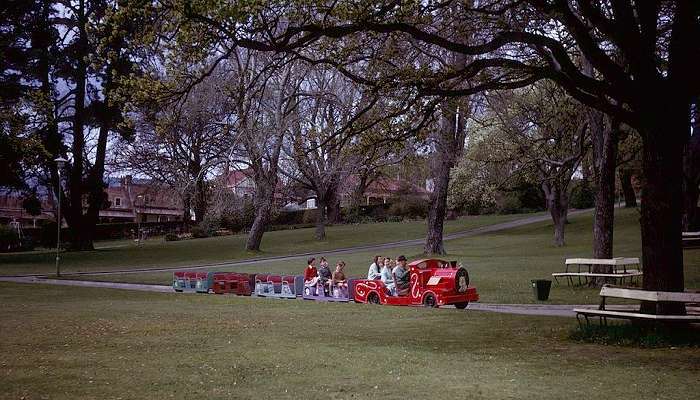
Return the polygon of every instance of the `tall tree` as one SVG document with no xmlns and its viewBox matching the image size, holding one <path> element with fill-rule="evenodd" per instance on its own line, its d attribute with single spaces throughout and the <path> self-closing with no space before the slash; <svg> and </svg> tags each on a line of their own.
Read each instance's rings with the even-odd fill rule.
<svg viewBox="0 0 700 400">
<path fill-rule="evenodd" d="M 496 118 L 494 126 L 497 133 L 487 138 L 494 150 L 491 156 L 491 163 L 511 164 L 514 166 L 513 175 L 524 175 L 539 184 L 544 194 L 554 226 L 554 244 L 562 247 L 565 243 L 564 235 L 569 206 L 571 182 L 589 146 L 589 138 L 585 116 L 579 104 L 559 88 L 548 82 L 540 82 L 529 87 L 517 90 L 512 93 L 493 96 L 489 99 L 489 107 Z"/>
<path fill-rule="evenodd" d="M 252 170 L 255 189 L 253 200 L 255 215 L 246 243 L 246 250 L 259 251 L 264 233 L 269 223 L 274 207 L 280 176 L 279 166 L 283 144 L 290 134 L 296 115 L 299 88 L 302 81 L 303 73 L 294 57 L 276 56 L 240 48 L 232 50 L 228 60 L 222 63 L 223 68 L 228 77 L 228 82 L 224 85 L 230 106 L 230 115 L 228 120 L 236 134 L 238 143 L 235 161 L 245 164 Z"/>
<path fill-rule="evenodd" d="M 234 136 L 227 125 L 220 122 L 226 119 L 228 111 L 223 90 L 224 81 L 222 76 L 216 75 L 206 79 L 199 85 L 180 103 L 154 104 L 150 98 L 140 105 L 138 116 L 132 115 L 135 125 L 135 134 L 116 144 L 111 163 L 119 170 L 150 178 L 154 181 L 168 186 L 181 196 L 184 207 L 184 220 L 189 221 L 192 210 L 195 217 L 195 222 L 202 222 L 206 213 L 209 200 L 206 180 L 220 167 L 225 163 L 232 150 Z"/>
<path fill-rule="evenodd" d="M 303 95 L 296 113 L 298 117 L 292 131 L 291 145 L 287 151 L 294 164 L 297 173 L 289 176 L 305 189 L 313 192 L 316 199 L 317 214 L 316 229 L 316 240 L 324 240 L 326 236 L 325 229 L 329 212 L 339 212 L 339 194 L 340 186 L 357 168 L 357 159 L 348 149 L 353 133 L 350 124 L 361 105 L 362 94 L 353 88 L 348 81 L 340 73 L 326 67 L 316 67 L 308 73 L 303 86 Z"/>
<path fill-rule="evenodd" d="M 14 25 L 24 31 L 24 38 L 15 49 L 20 51 L 7 53 L 22 61 L 25 71 L 20 74 L 23 87 L 22 113 L 30 116 L 32 124 L 24 127 L 31 133 L 23 135 L 36 137 L 42 148 L 36 160 L 44 169 L 39 178 L 45 185 L 53 188 L 54 195 L 64 197 L 65 217 L 69 227 L 71 248 L 79 250 L 92 248 L 92 239 L 100 208 L 104 205 L 104 164 L 108 135 L 118 131 L 122 117 L 119 102 L 113 95 L 118 79 L 133 72 L 130 54 L 125 43 L 137 20 L 133 19 L 119 21 L 113 18 L 117 5 L 115 1 L 90 1 L 78 0 L 67 2 L 27 2 L 13 10 Z M 69 156 L 65 185 L 59 185 L 54 157 Z"/>
<path fill-rule="evenodd" d="M 430 160 L 431 168 L 431 174 L 434 184 L 434 190 L 430 193 L 426 240 L 423 251 L 427 254 L 446 254 L 443 244 L 443 226 L 447 210 L 448 191 L 451 171 L 463 154 L 466 136 L 466 121 L 470 112 L 468 103 L 463 99 L 455 100 L 445 101 L 441 104 L 440 111 L 439 123 L 434 131 L 434 135 L 428 136 L 435 150 Z"/>
<path fill-rule="evenodd" d="M 637 130 L 641 135 L 644 147 L 642 160 L 644 175 L 641 212 L 644 272 L 644 289 L 678 291 L 684 288 L 681 240 L 682 194 L 682 153 L 690 132 L 690 106 L 692 97 L 700 91 L 700 76 L 695 72 L 695 61 L 700 53 L 700 43 L 696 39 L 700 34 L 700 3 L 689 0 L 661 2 L 627 0 L 594 2 L 571 0 L 512 0 L 501 2 L 480 2 L 477 7 L 455 13 L 450 9 L 451 2 L 374 2 L 373 6 L 340 4 L 303 5 L 305 11 L 282 23 L 275 16 L 282 10 L 275 5 L 251 8 L 251 23 L 236 26 L 236 30 L 224 29 L 217 19 L 224 15 L 221 9 L 207 9 L 208 25 L 218 35 L 224 35 L 244 45 L 270 51 L 290 51 L 319 42 L 323 38 L 335 39 L 347 36 L 369 38 L 385 35 L 399 35 L 409 39 L 416 46 L 437 46 L 451 52 L 477 57 L 465 68 L 457 70 L 424 70 L 422 75 L 408 77 L 423 94 L 461 96 L 487 89 L 523 86 L 541 79 L 552 79 L 578 100 Z M 466 44 L 430 24 L 437 14 L 463 25 L 480 27 L 479 42 Z M 456 76 L 482 83 L 456 89 L 441 86 L 441 82 Z M 581 55 L 589 60 L 597 73 L 596 77 L 587 76 L 573 60 Z M 263 41 L 250 40 L 250 32 L 256 32 L 264 26 L 270 35 Z M 664 305 L 662 312 L 680 312 L 678 306 Z M 189 17 L 202 21 L 202 15 L 190 13 Z"/>
</svg>

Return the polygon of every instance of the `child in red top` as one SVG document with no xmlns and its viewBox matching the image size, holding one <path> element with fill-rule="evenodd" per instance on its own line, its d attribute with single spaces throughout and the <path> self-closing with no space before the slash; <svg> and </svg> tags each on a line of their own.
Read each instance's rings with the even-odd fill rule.
<svg viewBox="0 0 700 400">
<path fill-rule="evenodd" d="M 316 282 L 318 277 L 318 273 L 316 267 L 314 266 L 315 262 L 315 258 L 312 257 L 308 259 L 308 265 L 304 272 L 304 280 L 306 285 L 314 285 Z"/>
</svg>

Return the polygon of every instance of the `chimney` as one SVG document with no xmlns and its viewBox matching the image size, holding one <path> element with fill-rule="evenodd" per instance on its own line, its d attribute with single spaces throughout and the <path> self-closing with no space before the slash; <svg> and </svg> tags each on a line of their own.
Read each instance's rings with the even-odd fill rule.
<svg viewBox="0 0 700 400">
<path fill-rule="evenodd" d="M 131 175 L 127 175 L 122 178 L 122 186 L 126 188 L 129 188 L 132 184 L 132 177 Z"/>
</svg>

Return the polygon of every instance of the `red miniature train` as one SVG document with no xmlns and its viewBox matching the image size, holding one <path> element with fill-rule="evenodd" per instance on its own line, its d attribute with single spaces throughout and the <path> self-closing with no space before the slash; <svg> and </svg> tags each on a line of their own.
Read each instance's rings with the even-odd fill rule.
<svg viewBox="0 0 700 400">
<path fill-rule="evenodd" d="M 362 303 L 396 305 L 422 305 L 430 307 L 437 307 L 445 305 L 453 305 L 458 308 L 465 309 L 470 301 L 478 301 L 479 297 L 475 287 L 469 285 L 469 278 L 467 270 L 455 262 L 449 262 L 437 259 L 424 259 L 414 261 L 407 265 L 410 275 L 410 281 L 408 294 L 403 296 L 393 295 L 381 280 L 359 280 L 354 283 L 354 301 Z"/>
<path fill-rule="evenodd" d="M 406 266 L 410 275 L 408 294 L 394 296 L 381 280 L 349 279 L 349 287 L 344 301 L 354 301 L 360 303 L 412 306 L 438 307 L 448 305 L 453 305 L 460 309 L 466 308 L 469 302 L 478 301 L 479 297 L 475 287 L 469 285 L 469 276 L 467 270 L 456 262 L 437 259 L 420 259 L 412 262 Z M 303 277 L 260 274 L 246 274 L 219 272 L 183 272 L 179 271 L 174 273 L 173 286 L 176 291 L 194 291 L 202 293 L 229 293 L 239 295 L 292 298 L 302 297 L 306 299 L 320 301 L 340 301 L 344 299 L 325 296 L 309 296 L 303 294 Z"/>
</svg>

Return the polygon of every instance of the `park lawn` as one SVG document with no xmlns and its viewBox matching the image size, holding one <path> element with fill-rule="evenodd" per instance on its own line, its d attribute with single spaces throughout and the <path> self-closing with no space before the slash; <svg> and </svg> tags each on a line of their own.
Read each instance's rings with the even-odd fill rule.
<svg viewBox="0 0 700 400">
<path fill-rule="evenodd" d="M 514 398 L 558 399 L 620 398 L 689 399 L 700 393 L 700 349 L 694 347 L 648 349 L 587 344 L 573 341 L 568 337 L 577 326 L 574 318 L 518 316 L 451 309 L 431 309 L 247 298 L 243 297 L 150 293 L 103 289 L 0 283 L 0 307 L 3 322 L 0 326 L 0 374 L 3 384 L 0 399 L 177 398 L 392 399 L 433 398 L 509 399 Z"/>
<path fill-rule="evenodd" d="M 351 225 L 335 225 L 327 228 L 327 240 L 317 242 L 314 237 L 314 228 L 268 232 L 264 235 L 261 252 L 252 253 L 245 250 L 246 235 L 237 235 L 173 242 L 150 240 L 139 246 L 130 241 L 107 243 L 112 247 L 86 252 L 66 252 L 61 255 L 62 272 L 98 271 L 181 266 L 224 262 L 256 257 L 275 256 L 307 252 L 319 252 L 361 245 L 371 245 L 424 237 L 426 228 L 425 221 L 409 221 L 405 222 L 363 224 Z M 29 254 L 16 253 L 0 255 L 0 275 L 31 274 L 55 274 L 55 255 L 50 252 Z M 512 215 L 490 215 L 465 217 L 446 222 L 445 233 L 451 233 L 532 216 L 537 214 L 516 214 Z"/>
<path fill-rule="evenodd" d="M 565 259 L 571 257 L 592 257 L 592 214 L 572 216 L 566 230 L 566 247 L 556 247 L 552 245 L 552 222 L 542 222 L 497 232 L 447 241 L 444 245 L 450 254 L 445 258 L 460 260 L 468 267 L 472 284 L 477 287 L 482 302 L 495 303 L 535 303 L 530 283 L 530 279 L 551 278 L 551 273 L 563 271 Z M 641 241 L 637 210 L 619 209 L 616 213 L 616 221 L 614 237 L 615 255 L 620 256 L 641 257 Z M 568 287 L 564 281 L 553 283 L 549 304 L 596 304 L 599 300 L 598 289 Z M 272 261 L 245 266 L 212 268 L 211 270 L 233 270 L 252 273 L 261 272 L 288 274 L 299 274 L 305 266 L 304 260 Z M 83 276 L 79 279 L 160 284 L 171 284 L 172 272 L 152 273 Z M 700 289 L 700 249 L 685 250 L 685 265 L 686 287 Z M 332 263 L 341 258 L 347 262 L 350 275 L 359 277 L 365 274 L 374 252 L 357 252 L 350 255 L 328 257 Z M 411 258 L 420 257 L 421 248 L 414 246 L 396 248 L 383 252 L 394 258 L 402 253 Z"/>
</svg>

